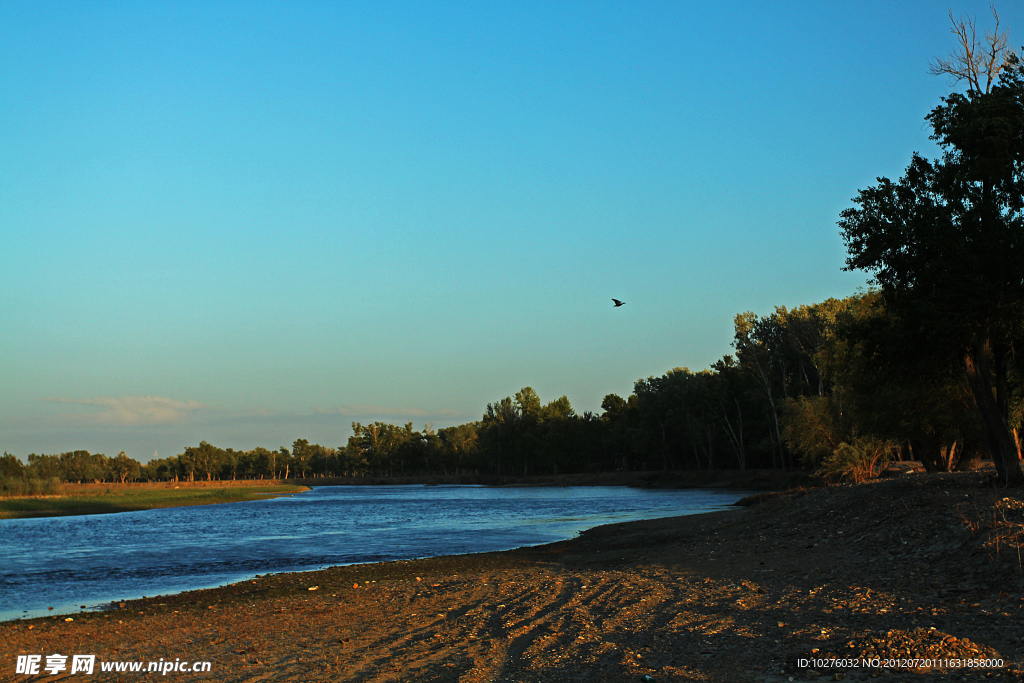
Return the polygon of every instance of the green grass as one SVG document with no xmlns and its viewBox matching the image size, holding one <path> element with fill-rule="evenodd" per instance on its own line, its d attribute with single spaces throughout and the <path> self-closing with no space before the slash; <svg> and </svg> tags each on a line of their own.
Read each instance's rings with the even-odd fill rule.
<svg viewBox="0 0 1024 683">
<path fill-rule="evenodd" d="M 0 499 L 0 519 L 97 514 L 102 514 L 170 507 L 202 505 L 259 500 L 306 491 L 308 487 L 292 485 L 210 487 L 185 487 L 178 489 L 155 488 L 149 489 L 130 489 L 112 486 L 103 491 L 89 494 L 37 497 L 24 497 Z"/>
</svg>

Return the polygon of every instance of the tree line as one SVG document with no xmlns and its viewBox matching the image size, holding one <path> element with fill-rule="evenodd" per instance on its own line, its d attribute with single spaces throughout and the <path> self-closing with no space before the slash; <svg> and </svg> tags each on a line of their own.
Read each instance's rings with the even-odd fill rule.
<svg viewBox="0 0 1024 683">
<path fill-rule="evenodd" d="M 919 459 L 930 472 L 969 467 L 988 454 L 985 424 L 976 410 L 968 377 L 952 357 L 944 364 L 903 344 L 901 324 L 878 289 L 848 297 L 759 315 L 747 311 L 734 317 L 733 352 L 701 372 L 679 367 L 635 382 L 630 396 L 605 395 L 599 413 L 576 413 L 566 395 L 545 403 L 530 386 L 488 404 L 480 420 L 436 430 L 428 425 L 353 422 L 346 444 L 325 446 L 297 438 L 289 447 L 236 450 L 201 442 L 178 455 L 142 464 L 122 453 L 113 458 L 80 450 L 56 455 L 29 455 L 27 466 L 8 454 L 0 462 L 0 476 L 80 481 L 193 481 L 456 474 L 527 475 L 621 471 L 815 468 L 825 474 L 856 477 L 885 458 Z M 1008 415 L 1015 446 L 1019 447 L 1024 407 L 1019 389 L 1024 377 L 1011 363 L 1008 381 L 1014 389 Z"/>
<path fill-rule="evenodd" d="M 6 452 L 0 458 L 0 492 L 11 493 L 51 493 L 55 483 L 116 482 L 136 481 L 143 477 L 143 465 L 123 452 L 114 457 L 108 457 L 103 454 L 89 452 L 85 450 L 75 450 L 56 455 L 29 454 L 27 465 L 15 456 Z"/>
</svg>

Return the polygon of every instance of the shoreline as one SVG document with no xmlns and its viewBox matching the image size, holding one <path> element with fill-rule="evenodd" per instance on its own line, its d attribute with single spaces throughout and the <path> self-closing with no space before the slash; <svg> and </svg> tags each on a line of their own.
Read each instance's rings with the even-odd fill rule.
<svg viewBox="0 0 1024 683">
<path fill-rule="evenodd" d="M 54 573 L 54 578 L 66 577 L 58 589 L 39 581 L 21 580 L 14 574 L 1 602 L 0 622 L 102 611 L 110 604 L 193 591 L 215 589 L 265 574 L 303 573 L 338 566 L 515 550 L 573 538 L 588 528 L 614 522 L 689 515 L 734 508 L 757 492 L 719 488 L 666 490 L 588 487 L 572 488 L 491 489 L 421 488 L 340 489 L 325 487 L 310 495 L 306 507 L 295 497 L 300 510 L 320 511 L 317 495 L 341 505 L 335 524 L 325 520 L 311 521 L 309 530 L 303 513 L 293 514 L 284 525 L 269 519 L 257 526 L 247 525 L 245 518 L 271 508 L 244 506 L 226 514 L 241 521 L 237 531 L 248 539 L 243 550 L 224 556 L 213 547 L 207 554 L 187 532 L 182 539 L 159 538 L 145 546 L 146 560 L 135 559 L 136 543 L 130 540 L 126 546 L 98 551 L 116 560 L 118 567 L 135 566 L 128 581 L 111 581 L 95 575 L 91 562 L 83 564 L 70 557 L 67 564 L 40 556 L 39 562 L 23 567 L 30 573 L 41 572 Z M 343 503 L 347 500 L 367 501 L 373 510 L 408 501 L 409 493 L 417 512 L 408 513 L 425 532 L 400 535 L 402 547 L 395 547 L 372 536 L 360 536 L 347 524 L 353 520 L 376 527 Z M 446 511 L 464 501 L 473 506 L 483 503 L 481 522 L 488 532 L 478 537 L 471 527 L 472 539 L 455 539 L 450 531 L 426 532 L 438 523 L 449 524 L 444 512 L 438 518 L 433 511 L 438 504 Z M 166 548 L 183 546 L 188 549 L 181 556 L 188 565 L 169 571 L 164 567 Z M 214 531 L 221 516 L 211 510 L 191 513 L 193 522 Z M 282 537 L 296 533 L 295 540 L 267 555 L 260 537 Z M 26 526 L 37 537 L 52 528 L 57 535 L 65 523 Z M 551 510 L 540 515 L 529 509 L 517 509 L 519 499 Z M 118 529 L 120 523 L 109 519 L 97 525 L 81 520 L 95 530 Z M 337 528 L 345 528 L 342 545 L 333 542 Z M 518 522 L 489 510 L 492 505 L 511 514 Z M 74 577 L 79 573 L 91 581 L 83 586 Z M 34 541 L 14 547 L 33 551 Z M 65 541 L 73 546 L 77 538 L 61 535 Z M 436 503 L 420 503 L 423 496 L 436 499 Z M 573 502 L 578 494 L 585 498 L 578 504 Z M 165 530 L 175 537 L 173 527 Z"/>
<path fill-rule="evenodd" d="M 0 520 L 109 514 L 173 507 L 188 507 L 260 500 L 292 495 L 310 490 L 306 486 L 291 484 L 260 483 L 246 486 L 178 486 L 139 486 L 123 485 L 116 488 L 112 485 L 65 485 L 70 493 L 51 495 L 8 497 L 0 499 Z"/>
<path fill-rule="evenodd" d="M 807 472 L 783 472 L 771 470 L 720 470 L 713 472 L 676 471 L 619 472 L 559 475 L 500 476 L 492 475 L 425 475 L 405 477 L 347 477 L 293 478 L 282 480 L 242 480 L 179 482 L 151 482 L 62 484 L 58 495 L 11 496 L 0 498 L 0 520 L 10 519 L 103 514 L 182 506 L 196 506 L 255 500 L 295 494 L 316 486 L 450 486 L 467 485 L 506 487 L 625 486 L 639 488 L 710 488 L 765 491 L 811 485 Z"/>
<path fill-rule="evenodd" d="M 213 662 L 211 674 L 189 674 L 189 679 L 304 681 L 489 681 L 630 680 L 740 682 L 770 683 L 834 675 L 799 665 L 811 656 L 1003 660 L 998 669 L 932 668 L 927 680 L 1019 680 L 1024 674 L 1023 602 L 1024 578 L 1011 544 L 1024 538 L 1024 491 L 993 491 L 979 472 L 944 475 L 911 475 L 852 486 L 788 492 L 736 510 L 594 527 L 572 540 L 510 551 L 340 567 L 311 572 L 271 575 L 219 588 L 127 602 L 112 611 L 0 623 L 1 680 L 26 680 L 12 675 L 15 654 L 91 653 L 103 660 L 189 659 Z M 922 671 L 892 666 L 885 680 L 922 680 Z M 863 668 L 846 672 L 852 681 L 883 671 Z M 995 514 L 1010 520 L 987 530 L 981 523 Z"/>
<path fill-rule="evenodd" d="M 452 475 L 421 475 L 402 477 L 332 477 L 287 479 L 308 486 L 355 485 L 424 485 L 428 486 L 471 485 L 498 487 L 616 486 L 626 486 L 638 488 L 729 488 L 749 490 L 771 490 L 811 485 L 809 473 L 804 471 L 752 470 L 716 470 L 711 472 L 687 470 L 650 470 L 644 471 L 530 475 L 484 475 L 474 474 Z"/>
</svg>

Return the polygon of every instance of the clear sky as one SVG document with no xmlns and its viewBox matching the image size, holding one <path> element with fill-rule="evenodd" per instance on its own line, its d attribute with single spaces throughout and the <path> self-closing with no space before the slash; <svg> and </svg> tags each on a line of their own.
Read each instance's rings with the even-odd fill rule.
<svg viewBox="0 0 1024 683">
<path fill-rule="evenodd" d="M 300 437 L 332 447 L 346 443 L 352 420 L 447 425 L 479 419 L 487 404 L 531 385 L 545 402 L 566 394 L 577 411 L 597 410 L 606 393 L 630 394 L 634 381 L 680 366 L 701 370 L 731 351 L 733 316 L 850 295 L 866 284 L 865 275 L 840 272 L 846 255 L 835 222 L 852 197 L 880 176 L 899 177 L 914 151 L 936 156 L 923 118 L 951 88 L 946 79 L 927 74 L 928 61 L 955 48 L 946 5 L 935 1 L 649 2 L 4 2 L 0 6 L 0 448 L 21 456 L 81 449 L 148 460 L 206 440 L 225 448 L 280 447 Z M 1024 42 L 1024 7 L 1004 2 L 1000 16 L 1014 46 Z M 987 1 L 952 6 L 991 26 Z"/>
</svg>

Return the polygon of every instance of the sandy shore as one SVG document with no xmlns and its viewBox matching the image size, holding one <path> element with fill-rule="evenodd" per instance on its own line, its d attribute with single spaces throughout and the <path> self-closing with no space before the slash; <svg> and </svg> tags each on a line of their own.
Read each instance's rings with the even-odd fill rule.
<svg viewBox="0 0 1024 683">
<path fill-rule="evenodd" d="M 993 492 L 980 473 L 951 475 L 912 475 L 850 487 L 802 491 L 773 497 L 751 507 L 703 515 L 598 527 L 571 541 L 515 551 L 335 568 L 318 572 L 275 575 L 222 588 L 124 603 L 115 611 L 0 623 L 0 680 L 140 680 L 137 673 L 68 674 L 16 675 L 17 655 L 75 655 L 94 654 L 103 661 L 209 661 L 210 673 L 169 672 L 166 680 L 277 681 L 749 681 L 830 680 L 867 680 L 1024 680 L 1024 573 L 1015 544 L 1024 534 L 1024 492 Z M 853 657 L 879 665 L 835 670 L 805 660 Z"/>
</svg>

